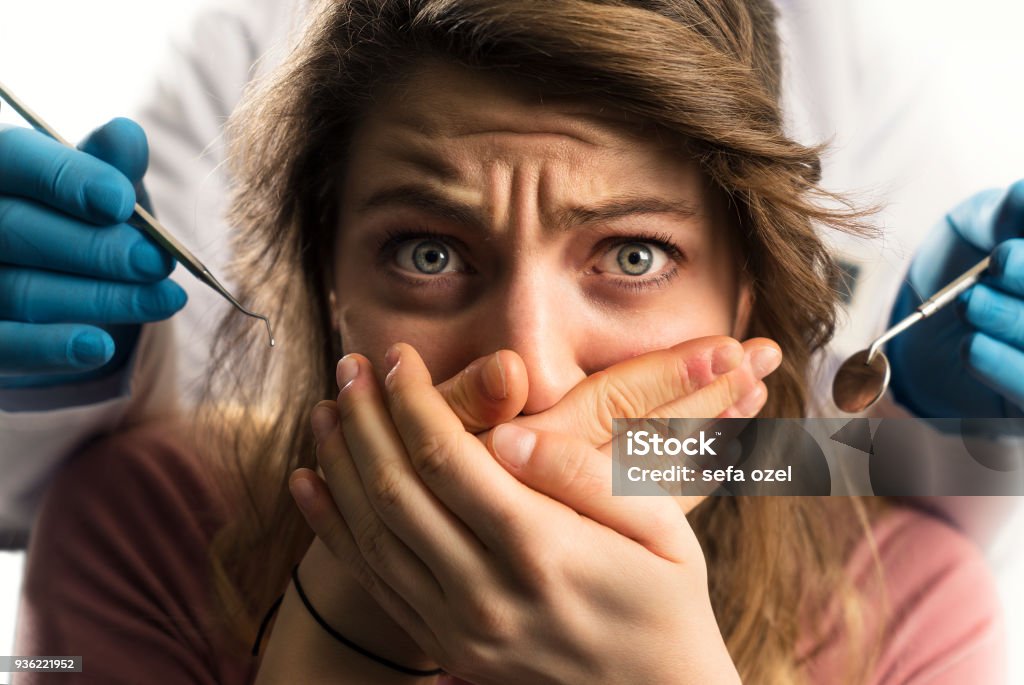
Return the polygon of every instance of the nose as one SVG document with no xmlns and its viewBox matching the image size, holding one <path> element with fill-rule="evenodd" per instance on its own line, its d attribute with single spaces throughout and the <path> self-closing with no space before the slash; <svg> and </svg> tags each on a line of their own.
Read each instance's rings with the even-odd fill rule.
<svg viewBox="0 0 1024 685">
<path fill-rule="evenodd" d="M 573 305 L 572 298 L 566 296 L 565 284 L 550 283 L 541 275 L 533 272 L 514 275 L 493 306 L 491 349 L 511 349 L 521 356 L 527 369 L 529 388 L 528 398 L 523 410 L 525 414 L 539 413 L 551 407 L 587 375 L 581 363 L 582 347 L 586 334 L 582 309 Z"/>
</svg>

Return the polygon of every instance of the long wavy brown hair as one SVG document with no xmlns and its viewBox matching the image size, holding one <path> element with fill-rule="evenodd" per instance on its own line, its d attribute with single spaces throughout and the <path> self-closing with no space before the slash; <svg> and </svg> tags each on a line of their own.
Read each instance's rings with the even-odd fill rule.
<svg viewBox="0 0 1024 685">
<path fill-rule="evenodd" d="M 280 346 L 272 351 L 248 318 L 227 317 L 217 338 L 214 369 L 197 419 L 220 440 L 207 442 L 210 458 L 220 458 L 232 518 L 212 542 L 211 555 L 221 616 L 244 648 L 251 644 L 260 617 L 286 584 L 290 567 L 302 555 L 312 535 L 292 502 L 285 482 L 295 467 L 316 465 L 308 412 L 318 401 L 335 397 L 334 367 L 343 349 L 332 332 L 328 297 L 339 205 L 338 182 L 345 170 L 351 133 L 384 88 L 397 85 L 428 57 L 529 80 L 545 92 L 600 102 L 676 135 L 680 154 L 694 158 L 730 200 L 737 230 L 755 299 L 748 334 L 775 339 L 784 351 L 784 365 L 766 380 L 770 396 L 761 416 L 796 417 L 805 414 L 808 369 L 813 354 L 828 342 L 835 326 L 837 270 L 815 227 L 864 232 L 863 215 L 818 187 L 820 148 L 800 145 L 784 135 L 780 107 L 780 61 L 775 12 L 770 0 L 326 0 L 315 7 L 301 41 L 282 66 L 250 88 L 229 124 L 230 167 L 235 183 L 232 211 L 238 294 L 256 310 L 269 313 L 277 326 Z M 726 643 L 745 683 L 798 682 L 801 668 L 796 645 L 838 595 L 848 635 L 857 635 L 858 597 L 842 571 L 853 544 L 867 535 L 873 504 L 852 498 L 722 497 L 708 499 L 688 515 L 706 553 L 712 603 Z M 866 667 L 865 654 L 850 647 L 851 667 Z"/>
</svg>

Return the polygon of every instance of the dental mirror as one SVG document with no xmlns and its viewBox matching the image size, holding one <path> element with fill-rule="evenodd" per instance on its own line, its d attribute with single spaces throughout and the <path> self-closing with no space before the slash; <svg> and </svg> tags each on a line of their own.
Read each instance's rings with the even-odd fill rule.
<svg viewBox="0 0 1024 685">
<path fill-rule="evenodd" d="M 889 361 L 881 350 L 882 345 L 918 322 L 928 317 L 951 302 L 960 294 L 976 283 L 980 276 L 989 266 L 990 258 L 986 257 L 916 308 L 913 313 L 889 329 L 871 343 L 869 347 L 854 354 L 841 365 L 834 379 L 832 389 L 834 402 L 841 411 L 848 413 L 858 413 L 864 411 L 880 399 L 886 390 L 891 376 Z"/>
</svg>

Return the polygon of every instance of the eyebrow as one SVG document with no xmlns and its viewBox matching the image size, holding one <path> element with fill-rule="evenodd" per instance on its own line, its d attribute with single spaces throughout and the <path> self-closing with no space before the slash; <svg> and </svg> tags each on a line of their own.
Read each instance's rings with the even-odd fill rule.
<svg viewBox="0 0 1024 685">
<path fill-rule="evenodd" d="M 611 198 L 592 206 L 574 206 L 561 210 L 556 217 L 551 230 L 563 232 L 575 227 L 609 222 L 620 218 L 637 215 L 666 214 L 685 219 L 693 218 L 698 212 L 695 205 L 687 201 L 628 194 Z M 358 207 L 357 212 L 386 207 L 405 207 L 423 210 L 465 226 L 485 227 L 489 219 L 479 208 L 459 202 L 427 186 L 416 184 L 405 184 L 376 191 Z"/>
</svg>

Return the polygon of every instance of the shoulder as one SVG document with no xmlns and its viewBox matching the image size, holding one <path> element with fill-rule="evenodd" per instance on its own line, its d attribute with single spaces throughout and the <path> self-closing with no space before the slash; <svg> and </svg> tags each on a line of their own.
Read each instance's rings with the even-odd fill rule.
<svg viewBox="0 0 1024 685">
<path fill-rule="evenodd" d="M 235 682 L 248 666 L 224 654 L 212 628 L 212 593 L 208 544 L 225 519 L 223 506 L 196 450 L 190 426 L 178 422 L 146 424 L 91 443 L 61 469 L 45 494 L 41 512 L 30 539 L 18 635 L 19 648 L 34 653 L 77 653 L 98 665 L 96 675 L 143 677 L 154 667 L 164 670 L 167 682 Z M 134 649 L 123 650 L 127 639 Z"/>
<path fill-rule="evenodd" d="M 75 573 L 77 577 L 106 574 L 103 582 L 115 582 L 129 569 L 134 575 L 133 581 L 145 580 L 174 557 L 172 567 L 181 571 L 183 562 L 196 571 L 207 568 L 203 560 L 207 544 L 224 519 L 223 508 L 216 494 L 211 475 L 204 472 L 188 424 L 176 422 L 147 423 L 97 440 L 82 449 L 59 470 L 44 494 L 40 515 L 32 531 L 29 547 L 29 565 L 36 575 L 27 575 L 29 591 L 36 580 L 44 584 L 55 572 Z"/>
<path fill-rule="evenodd" d="M 196 533 L 207 534 L 221 523 L 222 515 L 212 475 L 204 470 L 192 427 L 183 421 L 174 420 L 146 423 L 99 439 L 86 446 L 57 473 L 44 498 L 42 524 L 54 524 L 51 519 L 68 518 L 68 510 L 73 507 L 81 516 L 98 517 L 90 524 L 126 528 L 149 519 L 165 521 L 164 528 L 169 528 L 171 523 L 180 525 L 183 519 L 190 519 L 197 527 Z M 148 534 L 157 534 L 159 530 L 149 530 Z"/>
<path fill-rule="evenodd" d="M 177 594 L 182 601 L 195 599 L 207 577 L 209 543 L 226 520 L 226 504 L 215 484 L 215 478 L 196 443 L 193 427 L 182 421 L 149 422 L 97 440 L 82 449 L 58 471 L 44 495 L 39 517 L 30 536 L 28 562 L 42 584 L 59 573 L 78 578 L 94 576 L 96 584 L 124 584 L 117 592 L 144 589 L 148 597 L 160 593 Z"/>
<path fill-rule="evenodd" d="M 907 682 L 1000 682 L 1005 658 L 1003 640 L 1003 618 L 995 583 L 987 563 L 974 543 L 949 525 L 933 516 L 907 508 L 897 508 L 875 525 L 875 536 L 884 576 L 883 610 L 887 625 L 884 631 L 888 643 L 880 666 L 890 672 L 904 674 Z"/>
<path fill-rule="evenodd" d="M 872 527 L 873 540 L 866 540 L 853 554 L 847 570 L 861 598 L 868 636 L 878 639 L 878 652 L 869 683 L 935 685 L 971 682 L 997 683 L 1005 681 L 1005 652 L 1003 618 L 994 580 L 983 556 L 973 542 L 941 520 L 907 507 L 894 507 L 879 518 Z M 815 675 L 839 673 L 843 640 L 832 639 L 813 660 Z"/>
</svg>

